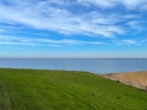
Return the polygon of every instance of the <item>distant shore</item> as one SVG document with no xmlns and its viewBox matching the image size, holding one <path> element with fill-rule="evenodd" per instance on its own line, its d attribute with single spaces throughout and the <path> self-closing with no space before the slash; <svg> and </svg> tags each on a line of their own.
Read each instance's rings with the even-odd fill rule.
<svg viewBox="0 0 147 110">
<path fill-rule="evenodd" d="M 100 76 L 102 76 L 111 80 L 114 80 L 130 86 L 135 87 L 139 89 L 142 89 L 147 91 L 147 71 L 140 71 L 138 72 L 128 72 L 116 73 L 112 74 L 114 73 L 110 74 L 104 74 Z"/>
</svg>

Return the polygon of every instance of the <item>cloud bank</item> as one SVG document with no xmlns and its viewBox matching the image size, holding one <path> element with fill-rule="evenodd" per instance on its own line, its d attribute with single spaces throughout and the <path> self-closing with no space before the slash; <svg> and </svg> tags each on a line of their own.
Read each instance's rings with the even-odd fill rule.
<svg viewBox="0 0 147 110">
<path fill-rule="evenodd" d="M 114 38 L 117 36 L 124 36 L 133 31 L 138 32 L 145 30 L 144 19 L 140 20 L 143 16 L 144 11 L 147 11 L 147 0 L 102 0 L 104 1 L 98 0 L 74 0 L 76 1 L 68 0 L 35 0 L 37 1 L 31 0 L 12 0 L 14 1 L 6 0 L 4 1 L 0 0 L 0 28 L 1 36 L 9 32 L 12 33 L 21 29 L 29 28 L 34 29 L 50 31 L 65 35 L 79 35 L 91 37 L 109 38 L 110 39 Z M 45 40 L 51 43 L 56 42 L 58 43 L 61 42 L 65 43 L 70 42 L 69 44 L 99 44 L 99 42 L 74 40 L 66 40 L 56 41 L 58 40 L 53 41 L 49 39 Z M 131 44 L 135 44 L 135 43 L 128 41 L 123 41 Z M 29 43 L 24 42 L 20 44 L 24 44 L 29 45 Z M 5 42 L 8 44 L 14 44 L 9 42 Z M 129 12 L 134 11 L 134 14 Z M 17 39 L 20 40 L 18 36 Z M 123 12 L 120 10 L 124 10 Z M 141 14 L 137 14 L 141 12 Z M 1 43 L 2 45 L 2 40 Z"/>
<path fill-rule="evenodd" d="M 128 9 L 132 9 L 136 7 L 143 7 L 146 2 L 147 4 L 147 0 L 118 0 L 102 0 L 104 1 L 96 0 L 78 0 L 74 2 L 73 2 L 69 0 L 65 1 L 66 0 L 52 0 L 40 1 L 38 0 L 34 2 L 33 0 L 29 1 L 16 0 L 12 1 L 14 2 L 6 0 L 5 3 L 1 1 L 0 4 L 0 21 L 5 22 L 12 22 L 18 24 L 23 24 L 23 25 L 38 29 L 48 30 L 55 31 L 60 33 L 72 35 L 73 34 L 82 34 L 89 35 L 91 36 L 96 35 L 104 37 L 112 37 L 116 34 L 124 35 L 126 31 L 123 26 L 118 24 L 120 22 L 129 22 L 127 18 L 122 18 L 120 19 L 121 16 L 127 16 L 127 14 L 123 15 L 116 12 L 109 14 L 101 13 L 98 9 L 94 9 L 88 10 L 88 8 L 86 7 L 82 7 L 82 5 L 85 4 L 92 6 L 95 5 L 99 8 L 113 8 L 116 6 L 120 5 L 124 6 L 124 8 Z M 75 14 L 76 11 L 80 11 L 81 6 L 82 8 L 87 10 L 86 12 L 82 12 L 78 14 Z M 79 4 L 80 6 L 79 10 L 75 8 L 73 12 L 71 8 L 77 6 L 77 8 Z M 5 5 L 8 4 L 10 5 Z"/>
</svg>

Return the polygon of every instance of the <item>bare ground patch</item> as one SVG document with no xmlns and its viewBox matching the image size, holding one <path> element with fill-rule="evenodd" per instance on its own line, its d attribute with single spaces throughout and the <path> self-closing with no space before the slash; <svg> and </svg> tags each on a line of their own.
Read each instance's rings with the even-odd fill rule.
<svg viewBox="0 0 147 110">
<path fill-rule="evenodd" d="M 10 95 L 10 89 L 8 85 L 4 82 L 1 80 L 0 81 L 0 110 L 11 110 L 13 106 L 12 101 Z"/>
<path fill-rule="evenodd" d="M 120 73 L 108 74 L 100 75 L 102 76 L 109 79 L 113 80 L 118 81 L 127 85 L 129 85 L 140 89 L 147 90 L 147 71 L 142 71 L 140 72 L 125 72 L 127 73 L 123 72 L 125 73 Z"/>
</svg>

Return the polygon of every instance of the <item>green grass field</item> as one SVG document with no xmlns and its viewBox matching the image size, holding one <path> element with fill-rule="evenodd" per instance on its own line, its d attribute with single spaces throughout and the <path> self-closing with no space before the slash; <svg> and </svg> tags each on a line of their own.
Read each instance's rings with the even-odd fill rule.
<svg viewBox="0 0 147 110">
<path fill-rule="evenodd" d="M 62 71 L 35 70 L 12 69 L 0 69 L 0 110 L 147 110 L 147 92 L 136 89 L 122 84 L 114 81 L 111 81 L 100 76 L 84 72 Z"/>
</svg>

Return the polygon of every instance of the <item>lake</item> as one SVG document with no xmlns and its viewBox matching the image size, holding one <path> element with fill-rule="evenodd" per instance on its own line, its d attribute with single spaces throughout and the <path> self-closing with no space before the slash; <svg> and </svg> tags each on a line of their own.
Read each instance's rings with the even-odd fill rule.
<svg viewBox="0 0 147 110">
<path fill-rule="evenodd" d="M 0 58 L 0 67 L 3 68 L 13 68 L 38 69 L 57 70 L 62 70 L 81 71 L 86 71 L 98 74 L 112 73 L 121 72 L 141 71 L 147 71 L 147 59 L 129 59 L 121 58 L 123 59 L 115 58 L 117 59 L 113 58 L 92 58 Z"/>
</svg>

